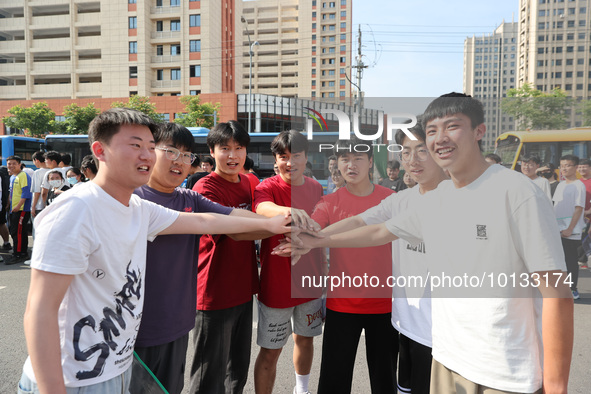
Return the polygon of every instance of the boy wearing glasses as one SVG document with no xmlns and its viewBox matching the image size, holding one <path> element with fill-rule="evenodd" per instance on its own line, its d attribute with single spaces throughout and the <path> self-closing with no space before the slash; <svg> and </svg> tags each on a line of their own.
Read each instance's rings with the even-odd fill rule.
<svg viewBox="0 0 591 394">
<path fill-rule="evenodd" d="M 191 369 L 190 393 L 241 393 L 247 381 L 251 350 L 252 330 L 253 295 L 258 292 L 259 284 L 255 246 L 253 241 L 239 241 L 224 235 L 202 235 L 199 244 L 199 254 L 197 292 L 197 312 L 195 322 L 194 341 L 195 351 Z M 250 182 L 247 176 L 241 174 L 246 158 L 250 137 L 244 128 L 236 121 L 232 120 L 226 123 L 219 123 L 209 133 L 206 141 L 215 162 L 215 168 L 210 175 L 199 180 L 192 189 L 212 201 L 240 212 L 258 216 L 251 212 L 252 200 Z"/>
<path fill-rule="evenodd" d="M 549 181 L 545 178 L 538 175 L 537 171 L 539 168 L 541 163 L 540 159 L 536 156 L 527 156 L 522 158 L 521 165 L 521 172 L 525 175 L 537 185 L 548 197 L 550 199 L 552 198 L 551 193 Z"/>
<path fill-rule="evenodd" d="M 585 226 L 583 215 L 585 205 L 586 191 L 585 186 L 581 181 L 577 179 L 577 167 L 579 163 L 579 157 L 572 155 L 565 155 L 560 158 L 560 170 L 565 180 L 560 182 L 557 187 L 553 197 L 554 205 L 554 209 L 558 223 L 568 273 L 572 275 L 571 280 L 572 280 L 571 289 L 573 297 L 576 300 L 580 298 L 577 288 L 578 277 L 579 273 L 578 258 L 578 248 L 581 244 L 581 236 L 584 230 Z"/>
</svg>

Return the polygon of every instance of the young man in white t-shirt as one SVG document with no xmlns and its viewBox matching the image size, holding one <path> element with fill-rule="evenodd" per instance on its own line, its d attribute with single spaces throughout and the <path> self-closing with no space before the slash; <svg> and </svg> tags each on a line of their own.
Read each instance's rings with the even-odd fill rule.
<svg viewBox="0 0 591 394">
<path fill-rule="evenodd" d="M 148 181 L 156 157 L 153 133 L 157 126 L 142 112 L 125 108 L 114 108 L 100 114 L 89 125 L 89 138 L 93 154 L 101 162 L 97 177 L 58 199 L 38 216 L 36 245 L 33 251 L 31 281 L 24 321 L 29 355 L 18 387 L 25 392 L 56 393 L 78 392 L 77 388 L 90 386 L 93 393 L 128 393 L 134 344 L 142 316 L 146 258 L 146 243 L 160 234 L 201 234 L 209 232 L 219 234 L 267 230 L 275 233 L 286 232 L 287 218 L 253 219 L 211 214 L 181 213 L 164 208 L 132 194 L 135 189 Z M 76 243 L 65 237 L 66 233 L 76 235 Z"/>
<path fill-rule="evenodd" d="M 586 191 L 585 185 L 581 181 L 577 179 L 577 167 L 579 163 L 579 157 L 572 155 L 565 155 L 560 158 L 560 171 L 565 180 L 560 182 L 557 187 L 553 197 L 555 214 L 557 219 L 568 272 L 572 275 L 572 280 L 571 289 L 573 297 L 576 300 L 580 298 L 577 288 L 578 277 L 579 273 L 578 258 L 578 248 L 581 244 L 581 236 L 584 230 L 585 226 L 583 214 L 585 205 Z"/>
<path fill-rule="evenodd" d="M 552 198 L 550 186 L 549 182 L 546 178 L 538 176 L 537 171 L 541 164 L 541 160 L 536 156 L 524 156 L 521 161 L 521 172 L 533 181 L 548 197 L 550 199 Z"/>
<path fill-rule="evenodd" d="M 431 393 L 485 392 L 490 389 L 503 393 L 567 392 L 573 341 L 573 304 L 556 222 L 553 216 L 550 202 L 536 185 L 523 182 L 521 176 L 500 166 L 489 165 L 480 153 L 479 142 L 486 131 L 482 104 L 469 96 L 453 93 L 438 98 L 429 105 L 423 117 L 427 146 L 435 162 L 450 173 L 452 180 L 440 183 L 436 190 L 426 194 L 418 206 L 381 224 L 371 226 L 371 232 L 363 228 L 328 236 L 320 241 L 301 235 L 307 246 L 364 247 L 390 242 L 400 236 L 414 244 L 424 241 L 429 248 L 428 258 L 433 299 L 433 357 Z M 502 280 L 516 277 L 515 285 Z M 444 277 L 450 278 L 444 287 Z M 483 286 L 478 286 L 479 277 Z"/>
</svg>

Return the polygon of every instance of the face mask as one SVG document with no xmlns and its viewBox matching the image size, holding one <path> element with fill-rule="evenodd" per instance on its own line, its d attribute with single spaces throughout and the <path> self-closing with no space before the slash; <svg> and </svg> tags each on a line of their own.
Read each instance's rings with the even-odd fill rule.
<svg viewBox="0 0 591 394">
<path fill-rule="evenodd" d="M 67 180 L 69 184 L 74 185 L 79 182 L 78 181 L 75 177 L 68 177 Z"/>
<path fill-rule="evenodd" d="M 60 180 L 50 180 L 49 182 L 50 186 L 55 187 L 53 188 L 58 188 L 62 185 L 62 181 Z"/>
</svg>

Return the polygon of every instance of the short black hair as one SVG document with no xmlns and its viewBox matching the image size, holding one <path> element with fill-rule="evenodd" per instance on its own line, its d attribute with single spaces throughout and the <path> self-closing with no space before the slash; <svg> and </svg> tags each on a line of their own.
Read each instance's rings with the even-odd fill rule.
<svg viewBox="0 0 591 394">
<path fill-rule="evenodd" d="M 55 151 L 49 151 L 45 153 L 45 157 L 46 161 L 48 159 L 54 161 L 59 164 L 61 161 L 62 160 L 61 155 L 59 152 Z"/>
<path fill-rule="evenodd" d="M 579 163 L 579 165 L 584 165 L 591 166 L 591 160 L 587 159 L 581 159 Z"/>
<path fill-rule="evenodd" d="M 14 160 L 16 161 L 20 164 L 22 160 L 20 156 L 15 155 L 11 155 L 13 156 L 9 156 L 6 160 L 8 161 L 10 160 Z"/>
<path fill-rule="evenodd" d="M 248 171 L 254 168 L 254 160 L 248 156 L 246 156 L 245 162 L 243 166 L 244 169 Z"/>
<path fill-rule="evenodd" d="M 419 120 L 416 125 L 408 130 L 410 132 L 419 140 L 425 143 L 426 139 L 426 135 L 423 126 Z M 403 130 L 398 130 L 395 135 L 395 142 L 399 145 L 403 145 L 404 139 L 409 138 Z"/>
<path fill-rule="evenodd" d="M 45 162 L 45 152 L 41 151 L 38 151 L 33 153 L 32 158 L 33 160 L 37 160 L 43 163 Z"/>
<path fill-rule="evenodd" d="M 347 140 L 337 140 L 333 147 L 334 152 L 334 156 L 338 158 L 345 155 L 349 153 L 360 154 L 366 154 L 368 157 L 368 159 L 372 159 L 373 155 L 373 147 L 365 143 L 360 139 L 355 136 Z M 369 148 L 367 151 L 357 151 L 354 147 L 358 145 L 362 145 Z"/>
<path fill-rule="evenodd" d="M 392 160 L 387 162 L 387 168 L 395 170 L 399 170 L 400 168 L 400 162 L 399 162 L 396 160 Z"/>
<path fill-rule="evenodd" d="M 335 161 L 337 160 L 337 156 L 333 155 L 332 155 L 328 158 L 329 162 L 331 160 L 335 160 Z"/>
<path fill-rule="evenodd" d="M 96 175 L 98 171 L 97 165 L 93 155 L 86 155 L 82 160 L 81 165 L 81 169 L 88 170 L 89 170 L 94 174 Z"/>
<path fill-rule="evenodd" d="M 462 93 L 450 92 L 452 93 L 445 94 L 434 100 L 429 104 L 422 117 L 422 123 L 424 128 L 426 128 L 427 123 L 432 120 L 438 118 L 442 118 L 446 116 L 460 113 L 465 115 L 470 118 L 472 128 L 475 128 L 484 122 L 484 111 L 482 103 L 478 100 L 469 95 Z"/>
<path fill-rule="evenodd" d="M 91 146 L 96 140 L 109 145 L 112 136 L 118 133 L 122 125 L 134 125 L 145 126 L 149 128 L 152 134 L 156 133 L 158 126 L 149 116 L 142 112 L 131 108 L 111 108 L 96 116 L 90 123 L 88 132 L 89 142 Z"/>
<path fill-rule="evenodd" d="M 166 142 L 170 141 L 175 148 L 183 148 L 189 151 L 193 152 L 194 148 L 194 139 L 192 133 L 185 127 L 179 124 L 167 122 L 159 125 L 154 137 L 156 143 Z"/>
<path fill-rule="evenodd" d="M 490 154 L 485 155 L 485 159 L 491 159 L 497 163 L 498 164 L 500 164 L 502 161 L 501 157 L 499 155 L 492 153 L 488 153 Z"/>
<path fill-rule="evenodd" d="M 72 161 L 71 155 L 68 153 L 62 153 L 61 156 L 61 160 L 64 164 L 65 166 L 69 166 L 71 163 L 71 159 Z"/>
<path fill-rule="evenodd" d="M 85 177 L 82 173 L 79 168 L 75 167 L 73 167 L 67 170 L 66 175 L 67 177 L 67 172 L 73 172 L 76 176 L 80 176 L 81 178 L 81 182 L 85 181 Z"/>
<path fill-rule="evenodd" d="M 206 157 L 202 159 L 202 163 L 207 163 L 214 167 L 215 163 L 215 162 L 213 158 L 209 156 Z"/>
<path fill-rule="evenodd" d="M 240 145 L 247 148 L 250 142 L 250 137 L 247 131 L 235 120 L 231 120 L 227 122 L 218 123 L 207 135 L 206 142 L 210 150 L 214 150 L 215 146 L 227 144 L 231 139 L 235 141 Z"/>
<path fill-rule="evenodd" d="M 61 171 L 59 170 L 51 170 L 50 172 L 49 170 L 47 177 L 50 178 L 48 177 L 52 174 L 58 174 L 63 181 L 64 179 L 64 177 Z"/>
<path fill-rule="evenodd" d="M 521 161 L 526 163 L 531 162 L 536 163 L 534 164 L 540 165 L 541 163 L 541 161 L 539 157 L 535 155 L 529 155 L 522 157 Z"/>
<path fill-rule="evenodd" d="M 195 159 L 191 164 L 192 167 L 196 168 L 200 167 L 201 164 L 201 160 L 198 154 L 195 154 Z"/>
<path fill-rule="evenodd" d="M 571 154 L 568 154 L 561 157 L 560 160 L 561 161 L 565 160 L 570 161 L 575 165 L 578 165 L 580 160 L 579 157 L 576 156 Z"/>
<path fill-rule="evenodd" d="M 308 141 L 304 135 L 299 132 L 295 130 L 286 130 L 277 135 L 274 139 L 271 144 L 271 150 L 274 156 L 283 154 L 287 152 L 294 153 L 298 153 L 303 152 L 307 155 L 309 147 Z"/>
</svg>

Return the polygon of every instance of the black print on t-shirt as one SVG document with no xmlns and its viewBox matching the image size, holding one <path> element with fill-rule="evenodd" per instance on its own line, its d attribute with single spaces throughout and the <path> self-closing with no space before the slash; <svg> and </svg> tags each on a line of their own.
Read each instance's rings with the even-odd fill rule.
<svg viewBox="0 0 591 394">
<path fill-rule="evenodd" d="M 417 245 L 412 245 L 408 243 L 407 244 L 407 249 L 410 250 L 421 253 L 425 253 L 425 246 L 423 242 L 422 242 Z"/>
<path fill-rule="evenodd" d="M 486 239 L 487 237 L 486 225 L 476 225 L 477 229 L 477 238 L 482 239 Z"/>
<path fill-rule="evenodd" d="M 85 350 L 81 350 L 79 346 L 80 338 L 82 334 L 82 330 L 85 326 L 89 326 L 96 334 L 96 320 L 91 314 L 81 319 L 74 325 L 73 340 L 73 344 L 76 361 L 86 361 L 93 357 L 95 353 L 100 352 L 96 361 L 94 368 L 90 371 L 77 371 L 76 378 L 81 380 L 94 378 L 101 375 L 104 369 L 105 362 L 111 351 L 115 351 L 120 347 L 120 351 L 115 354 L 120 355 L 125 351 L 133 347 L 128 345 L 129 339 L 121 348 L 115 339 L 120 336 L 119 326 L 122 330 L 128 326 L 124 314 L 124 310 L 128 312 L 132 318 L 136 317 L 134 311 L 136 307 L 136 303 L 141 297 L 142 284 L 141 277 L 141 272 L 130 270 L 131 260 L 126 268 L 126 277 L 127 281 L 119 292 L 115 294 L 115 310 L 109 307 L 103 307 L 103 317 L 99 325 L 99 331 L 102 331 L 104 341 L 91 346 Z"/>
</svg>

